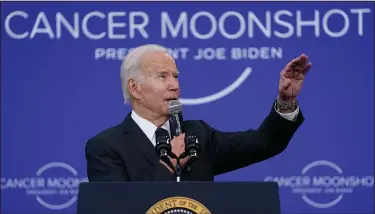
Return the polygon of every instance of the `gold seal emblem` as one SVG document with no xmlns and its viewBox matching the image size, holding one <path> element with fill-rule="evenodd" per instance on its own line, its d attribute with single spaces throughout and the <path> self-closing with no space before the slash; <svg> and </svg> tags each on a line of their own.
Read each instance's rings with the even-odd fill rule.
<svg viewBox="0 0 375 214">
<path fill-rule="evenodd" d="M 184 197 L 169 197 L 158 202 L 151 207 L 146 213 L 147 214 L 211 214 L 211 212 L 202 204 L 201 203 L 190 198 Z"/>
</svg>

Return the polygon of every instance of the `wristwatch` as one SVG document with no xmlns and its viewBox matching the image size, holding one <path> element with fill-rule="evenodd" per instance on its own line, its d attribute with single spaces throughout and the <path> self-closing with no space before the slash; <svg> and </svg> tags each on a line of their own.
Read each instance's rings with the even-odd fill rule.
<svg viewBox="0 0 375 214">
<path fill-rule="evenodd" d="M 281 101 L 281 100 L 277 98 L 276 101 L 276 107 L 277 111 L 283 111 L 292 112 L 296 110 L 298 105 L 298 102 L 297 101 L 293 102 L 287 102 Z"/>
</svg>

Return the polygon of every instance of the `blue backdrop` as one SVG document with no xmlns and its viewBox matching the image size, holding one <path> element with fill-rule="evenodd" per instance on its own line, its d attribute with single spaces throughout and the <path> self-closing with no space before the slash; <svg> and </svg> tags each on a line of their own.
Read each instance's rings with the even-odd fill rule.
<svg viewBox="0 0 375 214">
<path fill-rule="evenodd" d="M 73 213 L 76 205 L 77 185 L 87 179 L 84 147 L 87 140 L 98 132 L 121 122 L 131 107 L 123 104 L 119 75 L 121 61 L 130 48 L 147 43 L 156 43 L 168 46 L 176 59 L 180 72 L 181 100 L 184 105 L 184 119 L 203 119 L 215 128 L 228 131 L 258 127 L 269 112 L 276 96 L 280 70 L 290 61 L 304 52 L 314 65 L 307 77 L 298 100 L 306 119 L 285 152 L 267 161 L 216 177 L 216 180 L 253 181 L 279 181 L 283 213 L 374 213 L 374 110 L 374 6 L 373 2 L 363 3 L 228 2 L 224 3 L 209 2 L 153 3 L 149 2 L 67 3 L 49 3 L 1 2 L 1 213 Z M 202 50 L 205 57 L 199 56 Z"/>
</svg>

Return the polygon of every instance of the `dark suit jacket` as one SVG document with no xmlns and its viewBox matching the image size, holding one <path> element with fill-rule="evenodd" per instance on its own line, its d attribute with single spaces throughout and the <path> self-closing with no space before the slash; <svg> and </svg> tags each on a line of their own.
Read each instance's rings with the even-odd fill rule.
<svg viewBox="0 0 375 214">
<path fill-rule="evenodd" d="M 272 108 L 270 113 L 257 130 L 250 129 L 246 131 L 230 132 L 224 132 L 213 129 L 209 125 L 202 121 L 183 121 L 183 128 L 185 133 L 193 133 L 198 137 L 202 149 L 199 159 L 192 165 L 190 170 L 185 170 L 182 175 L 181 180 L 200 181 L 213 181 L 215 175 L 228 172 L 234 170 L 268 159 L 282 152 L 287 146 L 292 137 L 304 120 L 301 110 L 294 122 L 289 121 L 282 117 Z M 85 150 L 87 163 L 87 174 L 90 182 L 103 181 L 172 181 L 176 179 L 165 166 L 160 163 L 154 147 L 147 137 L 133 120 L 129 113 L 123 122 L 98 134 L 87 142 Z"/>
</svg>

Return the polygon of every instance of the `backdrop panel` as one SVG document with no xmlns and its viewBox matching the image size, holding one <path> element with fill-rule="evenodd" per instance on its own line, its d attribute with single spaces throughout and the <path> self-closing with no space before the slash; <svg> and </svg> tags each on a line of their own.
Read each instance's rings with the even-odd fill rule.
<svg viewBox="0 0 375 214">
<path fill-rule="evenodd" d="M 159 3 L 143 2 L 73 3 L 69 2 L 49 3 L 1 2 L 1 192 L 1 213 L 73 213 L 75 209 L 78 183 L 87 180 L 84 147 L 87 140 L 102 130 L 121 122 L 131 108 L 123 103 L 119 77 L 121 60 L 130 49 L 146 43 L 157 43 L 167 46 L 176 59 L 180 72 L 181 100 L 184 105 L 184 119 L 202 119 L 217 129 L 229 131 L 257 128 L 269 112 L 276 97 L 280 70 L 290 61 L 304 52 L 314 65 L 307 77 L 299 98 L 299 102 L 306 119 L 285 152 L 269 160 L 232 172 L 218 176 L 215 180 L 250 181 L 278 181 L 281 189 L 282 209 L 284 213 L 374 213 L 374 136 L 374 3 L 321 3 L 231 2 L 225 3 L 203 2 Z"/>
</svg>

